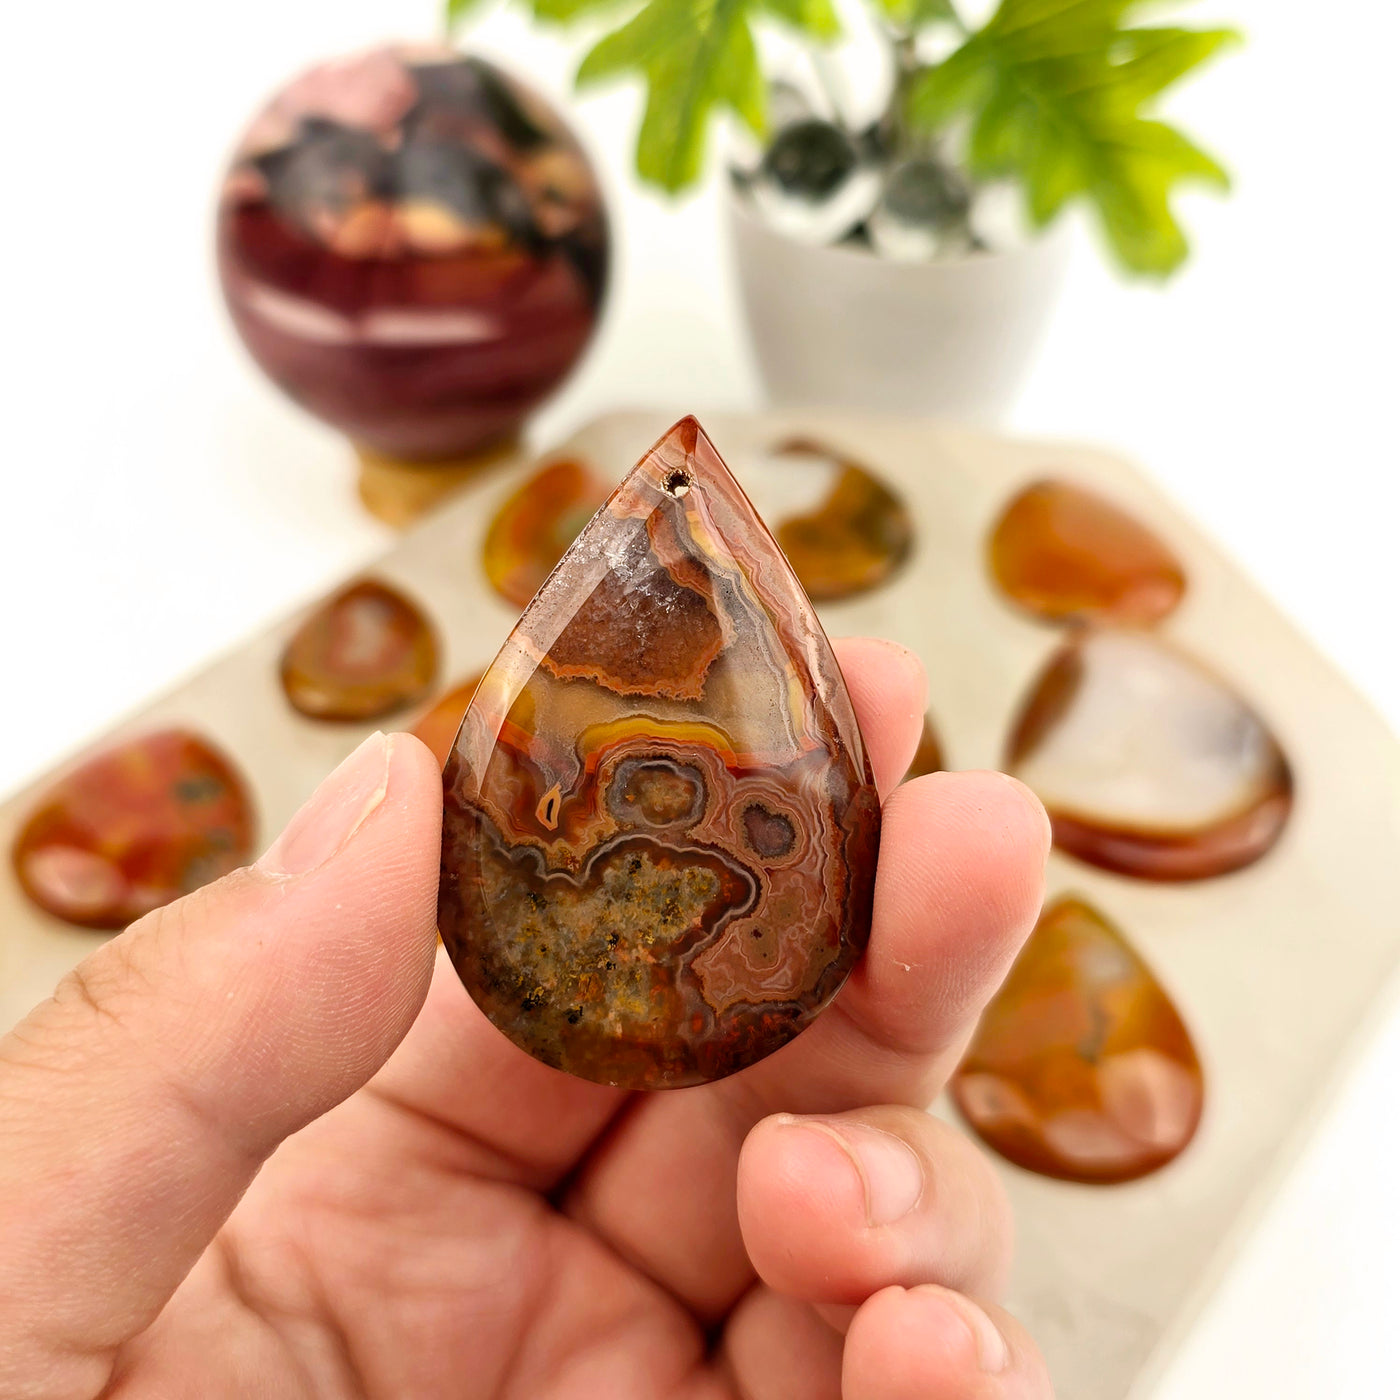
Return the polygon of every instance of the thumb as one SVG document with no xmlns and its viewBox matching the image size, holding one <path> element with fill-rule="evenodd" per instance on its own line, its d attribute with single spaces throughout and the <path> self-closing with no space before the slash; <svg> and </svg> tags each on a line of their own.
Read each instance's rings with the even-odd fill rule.
<svg viewBox="0 0 1400 1400">
<path fill-rule="evenodd" d="M 105 1354 L 148 1325 L 222 1224 L 276 1144 L 364 1085 L 404 1036 L 424 999 L 433 966 L 441 781 L 431 754 L 410 736 L 375 734 L 330 775 L 259 862 L 146 917 L 93 953 L 0 1046 L 0 1393 L 11 1394 L 5 1376 L 78 1380 L 74 1369 L 105 1367 Z"/>
</svg>

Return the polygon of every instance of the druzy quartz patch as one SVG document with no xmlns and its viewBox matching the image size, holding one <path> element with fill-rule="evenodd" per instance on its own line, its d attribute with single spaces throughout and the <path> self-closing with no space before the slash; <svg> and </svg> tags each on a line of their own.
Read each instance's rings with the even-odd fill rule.
<svg viewBox="0 0 1400 1400">
<path fill-rule="evenodd" d="M 687 417 L 648 451 L 577 539 L 526 610 L 476 692 L 447 763 L 438 927 L 463 983 L 494 1024 L 530 1055 L 583 1078 L 627 1088 L 675 1087 L 713 1080 L 753 1064 L 797 1035 L 837 993 L 869 938 L 880 808 L 857 719 L 829 643 L 793 571 L 695 419 Z"/>
</svg>

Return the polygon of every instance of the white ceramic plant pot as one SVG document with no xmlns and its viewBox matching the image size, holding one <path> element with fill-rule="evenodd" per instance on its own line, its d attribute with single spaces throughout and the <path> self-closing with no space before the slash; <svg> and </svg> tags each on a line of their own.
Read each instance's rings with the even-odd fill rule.
<svg viewBox="0 0 1400 1400">
<path fill-rule="evenodd" d="M 804 245 L 774 232 L 737 198 L 729 198 L 732 235 L 746 315 L 760 372 L 772 402 L 780 405 L 841 407 L 996 423 L 1010 408 L 1035 355 L 1066 264 L 1069 240 L 1062 226 L 1014 251 L 924 263 L 893 262 L 858 248 Z"/>
</svg>

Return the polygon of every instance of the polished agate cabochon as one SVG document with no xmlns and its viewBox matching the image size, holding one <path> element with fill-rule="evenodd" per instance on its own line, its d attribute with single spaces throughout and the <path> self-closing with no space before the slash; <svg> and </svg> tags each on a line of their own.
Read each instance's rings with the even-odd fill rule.
<svg viewBox="0 0 1400 1400">
<path fill-rule="evenodd" d="M 695 420 L 686 418 L 647 453 L 573 545 L 522 617 L 475 694 L 447 766 L 438 928 L 466 988 L 496 1026 L 537 1059 L 588 1079 L 629 1088 L 675 1087 L 719 1078 L 763 1058 L 796 1035 L 836 994 L 868 940 L 880 810 L 861 734 L 842 677 L 816 616 L 783 557 Z"/>
<path fill-rule="evenodd" d="M 1154 634 L 1128 630 L 1089 630 L 1057 651 L 1033 686 L 1010 740 L 1006 766 L 1037 793 L 1050 815 L 1057 847 L 1090 863 L 1125 874 L 1156 880 L 1187 880 L 1220 874 L 1249 864 L 1267 852 L 1282 833 L 1292 806 L 1292 779 L 1285 755 L 1258 715 L 1218 677 Z"/>
<path fill-rule="evenodd" d="M 1202 1113 L 1205 1081 L 1193 1043 L 1171 999 L 1127 941 L 1098 911 L 1079 899 L 1066 898 L 1047 908 L 998 994 L 986 1009 L 965 1059 L 949 1085 L 954 1101 L 969 1123 L 988 1144 L 1014 1163 L 1043 1175 L 1089 1183 L 1122 1182 L 1146 1175 L 1177 1156 L 1193 1138 Z"/>
<path fill-rule="evenodd" d="M 753 498 L 810 599 L 830 602 L 874 589 L 888 580 L 906 560 L 915 541 L 912 520 L 901 499 L 867 467 L 814 440 L 793 438 L 781 442 L 746 464 L 745 478 Z M 491 586 L 507 601 L 524 608 L 581 529 L 610 493 L 611 482 L 589 462 L 570 456 L 545 463 L 505 500 L 490 524 L 483 547 L 483 566 Z"/>
<path fill-rule="evenodd" d="M 871 469 L 813 439 L 792 438 L 775 446 L 762 468 L 765 493 L 789 503 L 786 509 L 770 511 L 775 536 L 811 599 L 832 602 L 873 589 L 886 582 L 907 560 L 914 543 L 914 525 L 903 501 Z"/>
<path fill-rule="evenodd" d="M 228 758 L 196 734 L 173 728 L 129 740 L 96 755 L 62 778 L 43 795 L 21 829 L 13 849 L 13 863 L 23 889 L 36 904 L 64 921 L 100 929 L 117 929 L 247 862 L 253 856 L 254 820 L 248 789 Z"/>
<path fill-rule="evenodd" d="M 1149 624 L 1174 611 L 1186 588 L 1184 569 L 1165 544 L 1142 524 L 1110 502 L 1083 487 L 1062 480 L 1046 479 L 1029 485 L 1011 501 L 996 524 L 989 543 L 989 561 L 994 579 L 1008 598 L 1030 612 L 1051 621 L 1100 618 L 1120 623 Z"/>
<path fill-rule="evenodd" d="M 513 436 L 526 416 L 571 370 L 593 333 L 606 280 L 608 233 L 601 195 L 589 162 L 560 116 L 526 85 L 486 61 L 437 46 L 382 47 L 320 64 L 287 86 L 254 118 L 224 181 L 218 221 L 218 259 L 224 294 L 236 328 L 261 368 L 296 401 L 373 451 L 393 459 L 429 461 L 472 454 Z"/>
<path fill-rule="evenodd" d="M 281 682 L 291 705 L 311 718 L 360 722 L 380 717 L 424 698 L 437 672 L 438 647 L 432 626 L 420 608 L 400 592 L 375 580 L 363 580 L 343 590 L 315 610 L 296 631 L 284 651 L 281 663 Z"/>
</svg>

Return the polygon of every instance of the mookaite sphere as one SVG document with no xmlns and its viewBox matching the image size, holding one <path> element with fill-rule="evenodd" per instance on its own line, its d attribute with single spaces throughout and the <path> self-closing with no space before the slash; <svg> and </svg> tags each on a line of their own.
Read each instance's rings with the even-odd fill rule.
<svg viewBox="0 0 1400 1400">
<path fill-rule="evenodd" d="M 593 171 L 562 120 L 532 92 L 488 63 L 438 47 L 380 49 L 323 64 L 292 83 L 261 112 L 244 137 L 224 184 L 218 226 L 218 257 L 224 292 L 236 326 L 260 366 L 295 400 L 364 446 L 392 458 L 429 461 L 463 456 L 506 438 L 574 365 L 594 329 L 607 271 L 607 224 Z"/>
<path fill-rule="evenodd" d="M 856 715 L 827 639 L 791 569 L 695 419 L 685 419 L 647 454 L 580 534 L 525 612 L 474 695 L 447 765 L 438 927 L 464 985 L 497 1027 L 536 1058 L 587 1079 L 632 1089 L 674 1087 L 720 1078 L 774 1051 L 802 1030 L 838 991 L 869 939 L 880 808 Z"/>
</svg>

